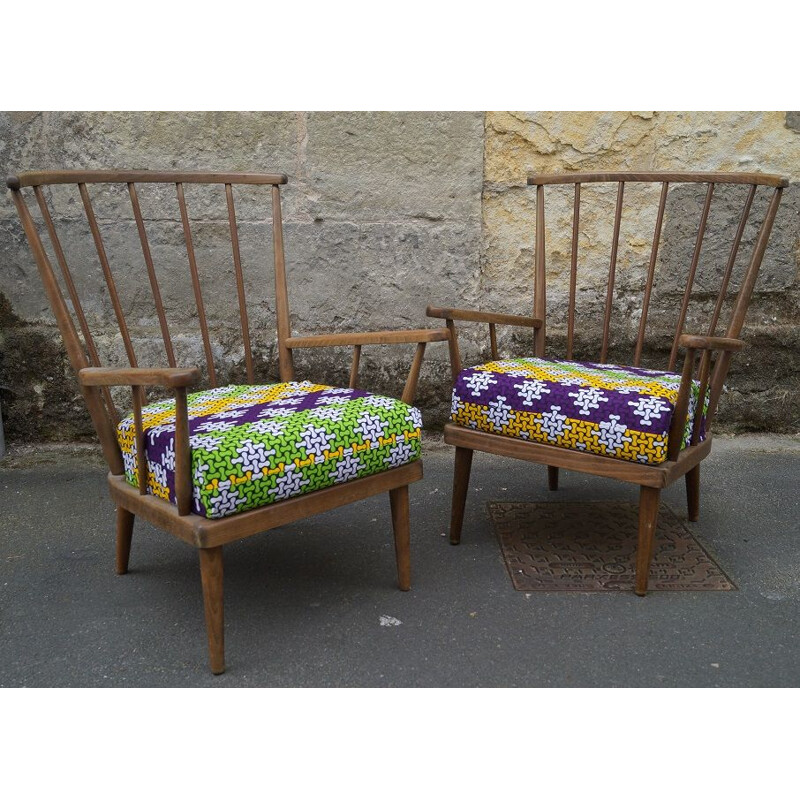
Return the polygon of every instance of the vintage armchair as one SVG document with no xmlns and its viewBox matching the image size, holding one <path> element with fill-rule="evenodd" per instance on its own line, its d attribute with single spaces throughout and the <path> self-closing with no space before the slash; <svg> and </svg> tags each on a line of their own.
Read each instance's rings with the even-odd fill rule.
<svg viewBox="0 0 800 800">
<path fill-rule="evenodd" d="M 451 544 L 459 544 L 473 452 L 477 450 L 547 464 L 549 488 L 556 491 L 560 467 L 612 478 L 640 485 L 635 592 L 646 594 L 661 490 L 685 475 L 689 520 L 698 520 L 700 463 L 712 450 L 711 427 L 732 355 L 745 344 L 739 338 L 786 180 L 778 176 L 762 174 L 623 172 L 613 173 L 530 175 L 527 185 L 535 187 L 536 224 L 534 266 L 533 317 L 428 306 L 428 316 L 444 319 L 451 333 L 450 354 L 453 381 L 452 419 L 444 428 L 444 440 L 456 447 L 450 535 Z M 636 340 L 632 360 L 607 364 L 613 340 L 611 326 L 625 187 L 633 183 L 661 184 L 649 257 L 641 262 L 638 284 L 631 276 L 635 263 L 624 264 L 628 294 L 641 297 L 641 307 L 623 311 L 618 330 L 627 323 Z M 589 310 L 587 328 L 595 330 L 598 363 L 572 361 L 576 334 L 576 299 L 583 223 L 594 234 L 601 228 L 596 207 L 581 217 L 583 184 L 617 184 L 607 283 Z M 678 282 L 661 293 L 655 321 L 662 338 L 649 350 L 669 352 L 666 370 L 645 370 L 640 366 L 645 347 L 667 199 L 673 184 L 686 209 L 701 210 L 691 246 L 686 213 L 673 215 L 672 233 L 682 238 L 691 259 L 682 258 L 680 247 L 673 248 L 668 280 Z M 547 338 L 549 286 L 554 276 L 546 270 L 545 186 L 569 185 L 574 189 L 571 196 L 560 189 L 561 208 L 548 232 L 556 241 L 561 298 L 566 309 L 565 359 L 554 359 Z M 722 229 L 733 233 L 730 251 L 719 251 L 718 270 L 705 277 L 691 317 L 691 333 L 686 332 L 689 308 L 716 187 L 723 186 Z M 492 361 L 463 369 L 455 325 L 457 321 L 489 323 Z M 520 358 L 499 360 L 496 328 L 502 324 L 533 331 L 533 347 Z M 741 242 L 750 235 L 755 240 L 734 298 L 732 288 Z M 763 220 L 757 235 L 747 223 L 752 208 L 763 207 Z M 716 334 L 724 312 L 729 314 L 724 337 Z M 680 349 L 685 351 L 681 374 L 674 372 Z M 630 215 L 641 222 L 648 219 L 639 207 Z M 691 185 L 706 185 L 704 196 L 697 197 Z M 766 187 L 768 196 L 754 203 L 759 187 Z M 636 231 L 643 251 L 650 235 Z"/>
<path fill-rule="evenodd" d="M 410 589 L 408 485 L 422 477 L 420 454 L 421 416 L 412 405 L 426 344 L 448 338 L 442 329 L 299 336 L 291 335 L 279 186 L 287 183 L 286 175 L 196 172 L 64 171 L 23 173 L 7 181 L 110 471 L 108 482 L 116 510 L 116 571 L 127 572 L 135 516 L 141 517 L 198 549 L 211 669 L 217 675 L 225 670 L 223 619 L 223 545 L 381 492 L 389 492 L 399 588 Z M 234 196 L 246 185 L 250 194 L 271 193 L 273 263 L 280 384 L 257 382 Z M 166 312 L 138 189 L 142 184 L 170 199 L 176 235 L 185 245 L 205 361 L 203 368 L 179 366 Z M 57 185 L 62 210 L 75 200 L 91 235 L 129 366 L 103 368 L 93 334 L 50 209 Z M 144 262 L 147 278 L 116 274 L 151 296 L 164 350 L 164 361 L 156 368 L 140 366 L 134 346 L 138 320 L 127 319 L 103 239 L 110 239 L 108 219 L 96 215 L 89 188 L 97 183 L 116 194 L 115 245 L 128 230 Z M 203 266 L 205 251 L 195 247 L 184 185 L 204 184 L 214 188 L 227 219 L 235 285 L 225 286 L 218 276 L 204 294 L 198 263 Z M 361 348 L 366 345 L 416 343 L 416 350 L 400 401 L 356 389 Z M 229 294 L 230 314 L 237 313 L 247 377 L 246 385 L 218 386 L 214 349 L 204 304 L 212 292 Z M 293 354 L 298 348 L 353 347 L 348 389 L 295 380 Z M 110 387 L 131 386 L 133 412 L 121 420 Z M 146 404 L 146 387 L 161 387 L 175 398 Z M 40 233 L 42 223 L 60 271 L 67 300 Z M 31 188 L 42 218 L 36 222 L 23 195 Z M 188 395 L 205 378 L 208 388 Z M 269 247 L 266 233 L 261 252 Z"/>
</svg>

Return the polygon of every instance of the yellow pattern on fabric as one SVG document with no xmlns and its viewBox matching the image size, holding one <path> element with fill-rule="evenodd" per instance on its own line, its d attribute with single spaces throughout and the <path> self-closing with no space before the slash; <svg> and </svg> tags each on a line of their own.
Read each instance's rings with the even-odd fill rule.
<svg viewBox="0 0 800 800">
<path fill-rule="evenodd" d="M 650 379 L 645 375 L 635 375 L 625 378 L 613 374 L 614 370 L 604 370 L 586 366 L 567 368 L 557 363 L 538 364 L 526 359 L 521 359 L 513 362 L 505 361 L 494 361 L 472 367 L 477 371 L 518 374 L 521 380 L 538 380 L 557 383 L 562 382 L 564 378 L 574 379 L 576 386 L 591 386 L 599 389 L 618 390 L 627 388 L 634 389 L 641 393 L 666 399 L 674 405 L 677 399 L 680 381 L 680 376 L 676 374 L 673 379 L 662 376 Z"/>
<path fill-rule="evenodd" d="M 487 415 L 488 410 L 486 406 L 459 401 L 453 412 L 452 419 L 458 424 L 488 432 L 600 455 L 641 463 L 662 463 L 667 457 L 667 440 L 664 436 L 627 428 L 620 435 L 620 447 L 611 449 L 603 442 L 601 426 L 597 423 L 564 415 L 563 427 L 556 435 L 549 433 L 543 426 L 545 414 L 515 410 L 510 412 L 510 421 L 497 429 Z"/>
</svg>

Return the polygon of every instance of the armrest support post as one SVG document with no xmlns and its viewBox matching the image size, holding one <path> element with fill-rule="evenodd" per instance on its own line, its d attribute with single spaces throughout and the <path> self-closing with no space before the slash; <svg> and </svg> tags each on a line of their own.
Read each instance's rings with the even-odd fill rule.
<svg viewBox="0 0 800 800">
<path fill-rule="evenodd" d="M 692 378 L 694 370 L 695 354 L 695 348 L 687 346 L 679 391 L 674 410 L 668 436 L 668 444 L 667 461 L 676 461 L 681 449 L 688 415 L 689 402 L 692 385 Z"/>
<path fill-rule="evenodd" d="M 453 319 L 447 319 L 446 323 L 448 334 L 449 353 L 451 365 L 451 373 L 454 384 L 462 369 L 462 365 L 458 343 L 458 336 Z"/>
<path fill-rule="evenodd" d="M 420 371 L 424 356 L 426 346 L 426 342 L 419 342 L 417 346 L 413 360 L 401 398 L 404 403 L 413 404 L 416 392 Z"/>
<path fill-rule="evenodd" d="M 146 445 L 142 419 L 142 390 L 140 386 L 132 386 L 133 411 L 136 448 L 137 482 L 140 495 L 147 495 L 147 460 L 145 456 Z"/>
<path fill-rule="evenodd" d="M 176 502 L 179 515 L 184 516 L 191 512 L 193 488 L 191 469 L 192 471 L 186 387 L 179 387 L 175 389 L 176 411 L 175 448 L 175 482 Z"/>
<path fill-rule="evenodd" d="M 461 371 L 462 367 L 454 320 L 488 323 L 492 358 L 499 359 L 499 353 L 496 332 L 496 325 L 500 324 L 534 329 L 534 350 L 543 325 L 542 320 L 534 317 L 454 308 L 442 308 L 428 305 L 425 313 L 430 317 L 444 319 L 449 333 L 449 345 L 452 376 L 454 383 Z"/>
<path fill-rule="evenodd" d="M 362 345 L 358 344 L 353 346 L 353 355 L 350 374 L 349 384 L 349 388 L 353 389 L 357 388 L 358 378 L 358 371 L 360 360 L 361 349 Z"/>
<path fill-rule="evenodd" d="M 173 390 L 175 397 L 175 488 L 177 511 L 182 517 L 191 513 L 193 488 L 191 470 L 191 455 L 188 418 L 187 388 L 200 380 L 200 371 L 196 368 L 164 368 L 158 369 L 136 368 L 84 368 L 77 373 L 80 386 L 131 386 L 132 392 L 135 440 L 136 444 L 136 465 L 139 494 L 147 495 L 148 477 L 145 435 L 143 425 L 142 410 L 144 399 L 144 386 L 160 386 Z"/>
<path fill-rule="evenodd" d="M 353 356 L 350 373 L 349 388 L 354 389 L 357 384 L 361 350 L 364 345 L 417 344 L 415 353 L 401 398 L 403 402 L 410 404 L 414 401 L 420 371 L 427 343 L 448 340 L 452 347 L 449 332 L 442 329 L 416 329 L 412 330 L 381 331 L 289 337 L 286 341 L 287 349 L 347 346 L 353 346 Z"/>
</svg>

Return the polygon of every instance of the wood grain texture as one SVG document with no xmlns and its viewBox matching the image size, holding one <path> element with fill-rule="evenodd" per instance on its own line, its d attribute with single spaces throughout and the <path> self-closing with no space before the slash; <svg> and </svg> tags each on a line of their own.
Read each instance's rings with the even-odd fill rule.
<svg viewBox="0 0 800 800">
<path fill-rule="evenodd" d="M 708 182 L 732 184 L 751 184 L 776 187 L 786 187 L 789 181 L 786 177 L 772 174 L 752 173 L 699 172 L 666 171 L 662 172 L 634 172 L 560 173 L 545 174 L 541 173 L 530 173 L 527 179 L 527 185 L 539 186 L 578 183 L 613 182 L 657 182 L 666 181 L 672 183 L 703 183 Z"/>
<path fill-rule="evenodd" d="M 87 321 L 77 290 L 46 201 L 42 188 L 37 186 L 34 191 L 44 222 L 72 304 L 73 310 L 77 318 L 89 357 L 89 362 L 94 366 L 102 366 L 96 347 L 92 333 Z M 103 395 L 104 401 L 113 425 L 118 424 L 119 416 L 111 394 L 108 389 L 103 389 Z"/>
<path fill-rule="evenodd" d="M 87 367 L 78 371 L 78 378 L 80 383 L 85 386 L 162 386 L 167 388 L 186 387 L 197 384 L 201 378 L 200 370 L 196 367 L 186 368 L 103 368 Z"/>
<path fill-rule="evenodd" d="M 542 320 L 532 317 L 459 308 L 444 308 L 428 305 L 425 312 L 428 317 L 450 320 L 471 321 L 522 327 L 541 328 Z"/>
<path fill-rule="evenodd" d="M 110 266 L 107 255 L 88 191 L 84 183 L 79 183 L 78 187 L 83 203 L 85 212 L 94 242 L 113 308 L 130 366 L 137 367 L 137 361 L 124 313 L 122 309 L 114 278 Z"/>
<path fill-rule="evenodd" d="M 535 353 L 537 357 L 544 358 L 546 347 L 546 265 L 545 208 L 545 194 L 543 185 L 536 185 L 536 214 L 534 272 L 534 308 L 533 317 L 540 321 L 539 332 L 535 342 Z"/>
<path fill-rule="evenodd" d="M 700 465 L 698 465 L 686 473 L 685 478 L 687 497 L 687 507 L 689 521 L 696 521 L 699 519 L 700 501 Z"/>
<path fill-rule="evenodd" d="M 695 246 L 690 267 L 680 311 L 668 367 L 669 372 L 673 370 L 676 361 L 679 341 L 682 334 L 696 273 L 703 242 L 715 186 L 714 182 L 709 182 L 697 233 Z"/>
<path fill-rule="evenodd" d="M 185 243 L 189 263 L 196 308 L 198 316 L 209 378 L 209 383 L 212 388 L 217 387 L 216 375 L 205 310 L 199 274 L 197 265 L 193 240 L 183 184 L 178 182 L 176 186 Z"/>
<path fill-rule="evenodd" d="M 199 557 L 205 617 L 207 630 L 210 667 L 213 674 L 222 674 L 225 670 L 224 641 L 224 604 L 223 581 L 223 558 L 222 547 L 199 550 Z"/>
<path fill-rule="evenodd" d="M 396 557 L 398 588 L 404 592 L 410 590 L 411 581 L 410 550 L 409 494 L 407 484 L 389 491 Z"/>
<path fill-rule="evenodd" d="M 121 575 L 127 574 L 128 569 L 135 516 L 125 508 L 121 507 L 117 507 L 116 512 L 116 574 Z"/>
<path fill-rule="evenodd" d="M 55 171 L 29 171 L 9 176 L 6 181 L 8 188 L 15 190 L 25 187 L 44 185 L 83 183 L 87 184 L 100 183 L 205 183 L 268 185 L 286 184 L 289 179 L 283 174 L 213 172 L 131 170 L 103 170 L 73 171 L 57 170 Z"/>
<path fill-rule="evenodd" d="M 168 363 L 170 367 L 176 367 L 176 361 L 159 285 L 138 198 L 136 187 L 132 181 L 127 184 L 145 262 L 160 326 Z"/>
<path fill-rule="evenodd" d="M 243 276 L 237 223 L 236 218 L 232 186 L 229 182 L 225 187 L 233 258 L 241 325 L 248 382 L 252 384 L 254 380 L 254 372 L 245 289 Z"/>
<path fill-rule="evenodd" d="M 640 365 L 645 336 L 647 319 L 648 315 L 657 259 L 658 250 L 661 234 L 668 191 L 669 183 L 664 180 L 661 191 L 657 215 L 644 291 L 641 315 L 633 361 L 634 367 Z"/>
<path fill-rule="evenodd" d="M 449 540 L 452 545 L 456 545 L 460 543 L 470 475 L 474 451 L 470 448 L 456 446 L 452 497 L 451 502 L 451 517 L 449 535 Z"/>
<path fill-rule="evenodd" d="M 610 263 L 608 275 L 605 307 L 604 314 L 602 341 L 599 362 L 605 364 L 607 356 L 610 332 L 610 327 L 615 281 L 616 268 L 623 203 L 625 182 L 621 180 L 618 185 Z"/>
<path fill-rule="evenodd" d="M 638 540 L 636 570 L 635 593 L 640 596 L 644 596 L 647 591 L 648 580 L 652 559 L 660 500 L 660 490 L 650 487 L 642 486 L 640 490 Z"/>
<path fill-rule="evenodd" d="M 276 313 L 279 365 L 280 376 L 282 381 L 294 381 L 295 372 L 292 351 L 288 341 L 291 336 L 291 329 L 283 234 L 283 224 L 280 193 L 278 186 L 272 186 L 272 214 L 273 248 Z"/>
<path fill-rule="evenodd" d="M 687 334 L 683 334 L 679 340 L 679 347 L 705 350 L 737 352 L 743 348 L 746 343 L 742 340 L 723 337 L 705 336 Z"/>
<path fill-rule="evenodd" d="M 657 488 L 664 488 L 682 476 L 697 463 L 708 455 L 711 449 L 712 440 L 710 436 L 697 446 L 684 449 L 675 461 L 668 461 L 658 465 L 645 465 L 579 451 L 572 451 L 552 445 L 538 443 L 461 427 L 453 423 L 447 423 L 444 427 L 444 441 L 452 445 L 543 464 L 617 479 L 640 485 L 647 485 Z"/>
<path fill-rule="evenodd" d="M 89 362 L 66 304 L 40 237 L 21 192 L 15 190 L 12 195 L 25 234 L 33 253 L 48 300 L 53 312 L 73 369 L 77 372 L 81 369 L 89 366 Z M 104 405 L 100 391 L 81 385 L 80 388 L 99 438 L 104 456 L 112 473 L 120 476 L 124 470 L 122 456 L 116 436 L 113 414 Z"/>
<path fill-rule="evenodd" d="M 196 547 L 212 547 L 235 541 L 335 508 L 420 480 L 423 475 L 422 461 L 417 461 L 379 473 L 330 487 L 220 519 L 207 519 L 196 514 L 180 515 L 176 506 L 152 495 L 141 496 L 136 488 L 127 483 L 123 475 L 108 475 L 108 482 L 113 501 L 161 529 Z"/>
<path fill-rule="evenodd" d="M 409 329 L 407 330 L 396 330 L 327 334 L 288 337 L 285 341 L 286 347 L 290 349 L 344 346 L 396 344 L 443 341 L 447 339 L 447 333 L 440 329 Z"/>
</svg>

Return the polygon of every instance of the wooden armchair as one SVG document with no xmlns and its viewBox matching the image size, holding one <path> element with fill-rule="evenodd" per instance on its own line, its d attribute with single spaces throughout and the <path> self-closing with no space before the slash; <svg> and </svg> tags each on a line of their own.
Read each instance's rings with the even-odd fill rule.
<svg viewBox="0 0 800 800">
<path fill-rule="evenodd" d="M 116 572 L 127 572 L 135 516 L 139 516 L 198 549 L 212 673 L 224 672 L 222 545 L 378 493 L 389 492 L 400 590 L 410 589 L 408 484 L 421 479 L 420 442 L 421 416 L 412 405 L 426 344 L 448 338 L 444 330 L 411 330 L 295 337 L 291 335 L 279 186 L 288 182 L 285 175 L 220 173 L 93 171 L 85 172 L 30 172 L 8 178 L 8 184 L 110 470 L 108 483 L 116 508 Z M 137 188 L 142 184 L 160 184 L 162 201 L 165 189 L 176 192 L 179 227 L 186 250 L 205 362 L 208 389 L 189 395 L 186 390 L 202 381 L 198 367 L 179 367 Z M 280 384 L 257 383 L 234 197 L 240 186 L 267 187 L 271 194 L 273 259 Z M 47 199 L 59 184 L 79 201 L 93 241 L 129 365 L 123 368 L 104 368 L 56 228 Z M 137 320 L 127 320 L 103 240 L 109 223 L 95 214 L 89 186 L 115 184 L 117 208 L 130 204 L 125 230 L 137 231 L 147 278 L 138 282 L 150 293 L 164 348 L 165 365 L 156 368 L 140 367 L 134 346 Z M 205 256 L 194 245 L 184 184 L 214 184 L 227 217 L 235 285 L 225 286 L 220 277 L 204 292 L 198 268 Z M 229 294 L 231 314 L 237 308 L 248 385 L 218 386 L 213 346 L 204 304 L 211 292 Z M 400 401 L 356 389 L 362 345 L 416 343 L 416 351 Z M 354 352 L 348 389 L 296 381 L 292 353 L 299 348 L 352 346 Z M 133 413 L 121 420 L 109 387 L 131 386 Z M 146 404 L 146 386 L 172 391 L 175 399 Z M 41 214 L 41 225 L 34 220 L 23 194 L 31 187 Z M 39 232 L 44 227 L 63 280 L 58 278 Z"/>
<path fill-rule="evenodd" d="M 528 185 L 536 187 L 536 216 L 533 317 L 428 306 L 428 316 L 444 319 L 451 334 L 450 353 L 453 380 L 452 421 L 445 426 L 445 441 L 456 447 L 450 535 L 451 544 L 459 544 L 473 452 L 477 450 L 547 464 L 550 489 L 557 490 L 559 467 L 623 480 L 640 486 L 639 524 L 635 592 L 646 594 L 661 490 L 685 475 L 690 521 L 699 515 L 699 463 L 711 452 L 711 427 L 731 358 L 744 344 L 739 338 L 786 180 L 774 175 L 709 173 L 595 173 L 585 174 L 530 175 Z M 632 360 L 630 367 L 606 364 L 612 342 L 612 314 L 626 184 L 637 182 L 662 184 L 648 261 L 639 285 L 642 297 Z M 582 184 L 613 183 L 617 188 L 605 301 L 590 310 L 590 316 L 603 320 L 598 363 L 573 361 L 578 266 L 580 255 Z M 670 184 L 706 184 L 691 257 L 671 294 L 676 301 L 671 329 L 659 308 L 656 322 L 671 338 L 666 371 L 644 370 L 641 365 Z M 569 253 L 565 360 L 546 358 L 547 290 L 545 219 L 545 185 L 572 185 L 572 197 L 562 197 L 561 224 L 571 219 L 571 237 L 557 237 L 563 275 L 567 270 L 565 253 Z M 714 289 L 706 285 L 692 320 L 706 319 L 690 336 L 684 330 L 716 186 L 725 184 L 744 188 L 726 188 L 727 214 L 736 202 L 743 204 L 725 265 Z M 456 333 L 456 321 L 488 323 L 492 361 L 463 370 Z M 735 299 L 729 303 L 737 258 L 758 187 L 773 188 Z M 533 330 L 533 347 L 524 358 L 499 360 L 496 325 L 516 326 Z M 716 334 L 724 310 L 731 312 L 724 337 Z M 682 373 L 674 373 L 680 349 L 685 351 Z M 596 231 L 597 211 L 586 215 Z M 629 289 L 634 284 L 625 265 Z M 626 318 L 636 322 L 636 310 Z"/>
</svg>

